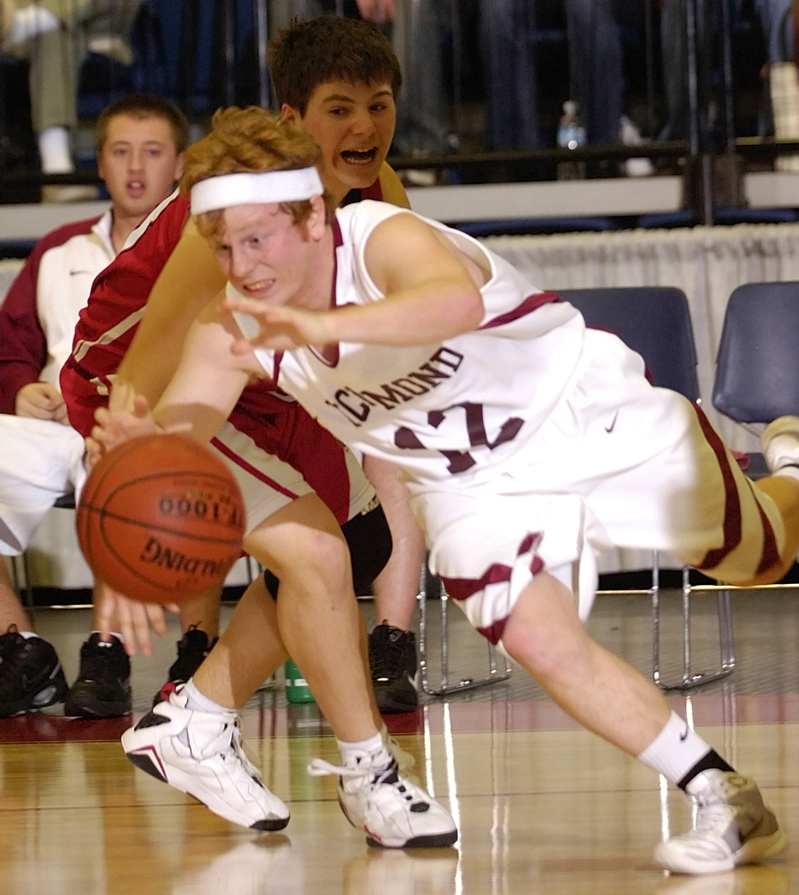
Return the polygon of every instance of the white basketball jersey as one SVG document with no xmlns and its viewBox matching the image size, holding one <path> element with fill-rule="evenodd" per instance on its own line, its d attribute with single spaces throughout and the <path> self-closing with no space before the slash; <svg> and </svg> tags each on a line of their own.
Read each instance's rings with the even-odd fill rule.
<svg viewBox="0 0 799 895">
<path fill-rule="evenodd" d="M 330 364 L 309 347 L 283 354 L 261 349 L 256 353 L 264 369 L 344 443 L 399 464 L 420 480 L 444 479 L 454 474 L 480 477 L 480 471 L 504 462 L 518 451 L 547 418 L 572 377 L 581 354 L 585 323 L 575 309 L 552 293 L 541 292 L 511 266 L 470 237 L 433 221 L 427 221 L 491 274 L 481 291 L 485 312 L 479 329 L 433 344 L 405 347 L 341 343 L 337 363 Z M 412 213 L 386 203 L 363 201 L 335 213 L 336 257 L 335 306 L 364 305 L 384 298 L 369 275 L 364 262 L 365 245 L 374 227 L 392 215 Z M 236 314 L 243 333 L 252 335 L 259 329 L 251 316 Z"/>
</svg>

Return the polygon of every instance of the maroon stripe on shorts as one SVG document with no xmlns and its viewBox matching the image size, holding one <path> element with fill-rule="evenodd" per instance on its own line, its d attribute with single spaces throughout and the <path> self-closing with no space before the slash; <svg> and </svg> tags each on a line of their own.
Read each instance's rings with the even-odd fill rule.
<svg viewBox="0 0 799 895">
<path fill-rule="evenodd" d="M 238 466 L 258 480 L 268 485 L 276 491 L 292 499 L 296 498 L 298 495 L 294 492 L 288 489 L 245 460 L 217 438 L 215 436 L 211 441 L 214 447 L 222 453 Z"/>
<path fill-rule="evenodd" d="M 708 570 L 720 564 L 733 549 L 740 543 L 742 535 L 742 518 L 740 500 L 732 468 L 722 441 L 707 419 L 703 411 L 696 405 L 692 405 L 696 411 L 704 434 L 717 457 L 723 478 L 726 497 L 724 528 L 724 543 L 722 547 L 708 552 L 697 568 Z M 773 528 L 760 503 L 756 501 L 763 531 L 763 546 L 760 560 L 755 575 L 759 575 L 771 568 L 779 561 L 780 557 L 777 541 Z M 754 484 L 749 485 L 754 488 Z"/>
<path fill-rule="evenodd" d="M 741 505 L 729 457 L 718 434 L 710 424 L 703 410 L 694 403 L 693 407 L 697 414 L 702 430 L 718 460 L 724 482 L 726 501 L 724 512 L 724 545 L 718 549 L 709 551 L 697 568 L 702 569 L 711 569 L 718 565 L 736 548 L 741 541 L 742 528 Z M 763 530 L 763 548 L 755 575 L 759 575 L 767 571 L 779 561 L 780 555 L 774 530 L 759 501 L 755 500 Z M 750 488 L 754 488 L 755 484 L 750 484 Z"/>
<path fill-rule="evenodd" d="M 490 566 L 486 572 L 478 579 L 440 577 L 449 596 L 456 601 L 462 602 L 484 589 L 489 585 L 511 581 L 512 567 L 503 563 L 497 563 Z M 476 627 L 477 631 L 489 640 L 493 644 L 497 644 L 502 637 L 508 620 L 508 615 L 495 621 L 489 626 L 484 628 Z M 527 534 L 521 543 L 517 555 L 521 556 L 533 550 L 540 540 L 542 534 L 538 533 Z M 538 555 L 533 554 L 530 566 L 531 573 L 535 575 L 544 570 L 544 564 Z"/>
<path fill-rule="evenodd" d="M 757 575 L 764 573 L 775 565 L 780 561 L 780 556 L 774 532 L 772 527 L 762 507 L 758 502 L 758 508 L 764 533 L 764 539 L 763 550 L 760 563 L 757 570 Z"/>
<path fill-rule="evenodd" d="M 703 569 L 711 569 L 723 561 L 740 543 L 742 531 L 742 520 L 740 500 L 735 480 L 724 445 L 719 435 L 711 425 L 703 411 L 697 405 L 692 403 L 704 435 L 715 455 L 722 475 L 725 493 L 725 506 L 723 528 L 723 545 L 708 552 L 696 568 Z"/>
</svg>

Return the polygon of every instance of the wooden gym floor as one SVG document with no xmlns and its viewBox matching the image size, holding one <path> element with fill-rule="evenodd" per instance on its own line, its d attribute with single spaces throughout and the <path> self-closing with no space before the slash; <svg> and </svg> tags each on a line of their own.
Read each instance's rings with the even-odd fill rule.
<svg viewBox="0 0 799 895">
<path fill-rule="evenodd" d="M 416 757 L 418 770 L 432 792 L 452 809 L 461 833 L 456 849 L 389 851 L 367 848 L 362 835 L 347 824 L 336 803 L 333 779 L 308 777 L 304 767 L 313 755 L 335 758 L 333 739 L 314 706 L 287 706 L 279 680 L 266 685 L 242 713 L 246 745 L 269 785 L 291 805 L 292 821 L 283 833 L 258 835 L 225 822 L 194 801 L 137 770 L 123 755 L 117 739 L 132 719 L 91 722 L 64 719 L 59 706 L 34 715 L 0 721 L 0 894 L 53 895 L 404 895 L 644 895 L 788 895 L 799 890 L 799 620 L 796 588 L 734 593 L 733 599 L 738 667 L 724 682 L 669 698 L 738 769 L 755 776 L 792 842 L 787 852 L 767 865 L 701 878 L 667 877 L 652 863 L 651 849 L 663 835 L 687 828 L 690 811 L 679 793 L 667 790 L 656 775 L 575 726 L 516 668 L 509 681 L 443 699 L 425 698 L 419 712 L 388 718 L 389 727 Z M 645 595 L 601 595 L 589 625 L 597 639 L 648 673 L 651 661 L 651 623 Z M 69 681 L 76 675 L 79 647 L 89 628 L 89 611 L 48 609 L 37 611 L 37 629 L 58 647 Z M 134 720 L 144 712 L 173 658 L 177 628 L 150 659 L 134 659 Z M 485 663 L 484 646 L 456 610 L 451 617 L 450 646 L 454 679 L 479 673 Z M 694 653 L 697 667 L 715 662 L 713 596 L 699 596 Z M 676 596 L 669 604 L 664 650 L 674 674 L 681 673 Z M 431 602 L 431 633 L 436 643 L 438 614 Z M 361 604 L 368 619 L 372 604 Z"/>
</svg>

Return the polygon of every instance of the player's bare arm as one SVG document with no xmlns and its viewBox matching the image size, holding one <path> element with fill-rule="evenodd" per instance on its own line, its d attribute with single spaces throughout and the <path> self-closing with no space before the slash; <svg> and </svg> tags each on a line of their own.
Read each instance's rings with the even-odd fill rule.
<svg viewBox="0 0 799 895">
<path fill-rule="evenodd" d="M 189 220 L 177 245 L 158 278 L 148 300 L 145 313 L 130 347 L 118 369 L 117 382 L 126 382 L 132 385 L 136 394 L 144 395 L 154 406 L 173 375 L 180 355 L 180 348 L 190 327 L 202 309 L 212 301 L 225 285 L 213 252 L 206 241 L 197 232 L 193 222 Z"/>
<path fill-rule="evenodd" d="M 96 462 L 103 453 L 132 438 L 163 432 L 185 432 L 200 441 L 210 440 L 227 417 L 251 375 L 263 375 L 262 369 L 252 356 L 232 354 L 230 346 L 241 334 L 230 313 L 222 309 L 218 298 L 203 310 L 187 335 L 177 369 L 156 407 L 151 411 L 149 402 L 127 382 L 118 383 L 115 388 L 116 403 L 96 411 L 96 425 L 87 441 L 87 452 L 90 462 Z"/>
<path fill-rule="evenodd" d="M 341 342 L 371 343 L 397 346 L 433 343 L 477 328 L 482 320 L 484 309 L 479 287 L 489 274 L 467 258 L 425 223 L 410 215 L 398 214 L 381 223 L 371 235 L 365 251 L 366 264 L 374 283 L 385 296 L 384 300 L 364 306 L 349 306 L 331 311 L 310 311 L 285 305 L 281 307 L 266 307 L 259 301 L 242 299 L 228 300 L 227 307 L 249 313 L 261 322 L 263 331 L 249 342 L 276 350 L 288 350 L 305 345 L 321 346 Z M 247 350 L 240 341 L 234 350 Z"/>
<path fill-rule="evenodd" d="M 251 353 L 233 354 L 230 347 L 241 337 L 241 333 L 230 312 L 223 308 L 218 300 L 206 307 L 189 330 L 176 371 L 154 410 L 154 417 L 160 427 L 173 431 L 176 427 L 188 431 L 196 440 L 207 441 L 214 436 L 231 412 L 251 376 L 263 374 L 263 370 Z"/>
<path fill-rule="evenodd" d="M 384 162 L 380 171 L 379 178 L 383 200 L 397 206 L 410 209 L 410 203 L 406 191 L 399 178 L 391 166 Z"/>
</svg>

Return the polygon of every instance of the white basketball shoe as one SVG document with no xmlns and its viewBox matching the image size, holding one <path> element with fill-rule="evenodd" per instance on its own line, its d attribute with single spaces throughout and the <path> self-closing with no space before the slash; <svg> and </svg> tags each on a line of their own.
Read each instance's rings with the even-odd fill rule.
<svg viewBox="0 0 799 895">
<path fill-rule="evenodd" d="M 236 712 L 213 713 L 188 710 L 183 687 L 179 687 L 166 701 L 158 704 L 135 725 L 122 735 L 122 745 L 128 757 L 137 767 L 179 790 L 192 796 L 218 815 L 232 822 L 248 828 L 265 831 L 279 831 L 288 824 L 290 816 L 287 806 L 263 784 L 258 770 L 250 761 L 243 750 Z"/>
<path fill-rule="evenodd" d="M 458 838 L 457 828 L 448 811 L 434 800 L 420 787 L 400 775 L 395 759 L 382 746 L 374 752 L 363 751 L 350 756 L 344 765 L 337 766 L 321 759 L 315 759 L 308 765 L 308 772 L 314 776 L 337 775 L 339 803 L 345 815 L 353 826 L 364 831 L 368 844 L 389 848 L 422 848 L 451 846 Z"/>
<path fill-rule="evenodd" d="M 775 473 L 779 472 L 799 478 L 799 416 L 782 416 L 773 421 L 765 428 L 760 437 L 760 446 L 770 472 Z"/>
<path fill-rule="evenodd" d="M 774 814 L 765 806 L 760 792 L 753 780 L 733 772 L 710 769 L 699 774 L 687 785 L 688 795 L 696 801 L 698 808 L 695 828 L 690 832 L 671 838 L 655 847 L 655 859 L 664 868 L 676 873 L 701 874 L 731 870 L 738 865 L 755 863 L 777 854 L 785 848 L 787 843 Z"/>
</svg>

